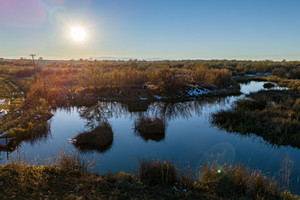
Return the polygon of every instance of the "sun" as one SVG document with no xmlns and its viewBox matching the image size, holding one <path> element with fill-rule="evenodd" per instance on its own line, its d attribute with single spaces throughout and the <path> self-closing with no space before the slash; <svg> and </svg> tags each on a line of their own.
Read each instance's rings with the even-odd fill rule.
<svg viewBox="0 0 300 200">
<path fill-rule="evenodd" d="M 71 27 L 70 31 L 70 35 L 73 40 L 80 42 L 85 40 L 86 36 L 86 32 L 84 28 L 80 27 L 76 26 L 78 27 Z"/>
</svg>

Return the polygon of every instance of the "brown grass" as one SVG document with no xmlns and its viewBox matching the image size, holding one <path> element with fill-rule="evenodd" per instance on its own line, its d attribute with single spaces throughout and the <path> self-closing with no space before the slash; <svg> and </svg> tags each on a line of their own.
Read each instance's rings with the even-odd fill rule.
<svg viewBox="0 0 300 200">
<path fill-rule="evenodd" d="M 135 130 L 137 134 L 141 136 L 144 140 L 148 141 L 149 140 L 159 141 L 163 139 L 164 139 L 165 135 L 166 123 L 162 119 L 155 117 L 157 118 L 143 117 L 139 117 L 135 122 Z"/>
<path fill-rule="evenodd" d="M 107 150 L 111 147 L 113 140 L 113 132 L 111 127 L 110 124 L 106 123 L 102 123 L 102 124 L 91 131 L 89 132 L 84 132 L 77 135 L 74 139 L 75 140 L 74 144 L 80 149 L 84 151 L 93 150 L 97 150 L 101 152 L 103 152 Z"/>
<path fill-rule="evenodd" d="M 176 169 L 173 164 L 172 164 L 167 160 L 161 161 L 163 162 L 153 160 L 149 158 L 150 159 L 141 159 L 140 161 L 139 176 L 141 181 L 147 184 L 152 186 L 156 185 L 167 186 L 172 186 L 174 185 L 176 181 L 177 173 Z"/>
</svg>

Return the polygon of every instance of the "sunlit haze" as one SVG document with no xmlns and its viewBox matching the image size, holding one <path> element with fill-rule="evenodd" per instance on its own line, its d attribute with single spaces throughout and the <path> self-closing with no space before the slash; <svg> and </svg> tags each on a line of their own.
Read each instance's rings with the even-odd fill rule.
<svg viewBox="0 0 300 200">
<path fill-rule="evenodd" d="M 44 58 L 52 59 L 105 58 L 172 59 L 245 59 L 263 60 L 267 59 L 276 60 L 299 60 L 300 44 L 300 0 L 285 1 L 281 0 L 245 0 L 241 1 L 233 0 L 190 0 L 186 1 L 178 0 L 131 0 L 127 1 L 119 0 L 0 0 L 0 57 L 9 58 L 27 57 L 32 52 Z"/>
<path fill-rule="evenodd" d="M 83 28 L 79 27 L 71 27 L 70 32 L 70 34 L 73 40 L 74 39 L 75 41 L 82 42 L 84 39 L 85 41 L 86 36 L 86 32 Z"/>
</svg>

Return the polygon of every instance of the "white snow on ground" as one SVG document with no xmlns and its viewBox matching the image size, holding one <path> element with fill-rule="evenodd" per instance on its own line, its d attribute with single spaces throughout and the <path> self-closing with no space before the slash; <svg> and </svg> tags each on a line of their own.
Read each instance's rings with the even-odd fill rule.
<svg viewBox="0 0 300 200">
<path fill-rule="evenodd" d="M 167 97 L 160 96 L 156 95 L 152 95 L 157 99 L 167 99 Z"/>
<path fill-rule="evenodd" d="M 1 117 L 7 114 L 8 112 L 8 110 L 1 109 L 0 112 L 0 117 Z"/>
<path fill-rule="evenodd" d="M 213 91 L 203 88 L 205 89 L 200 89 L 196 87 L 191 88 L 188 92 L 187 92 L 189 96 L 197 96 L 210 93 Z"/>
<path fill-rule="evenodd" d="M 187 75 L 179 74 L 178 75 L 174 75 L 173 78 L 178 77 L 184 77 L 189 78 L 191 76 Z"/>
<path fill-rule="evenodd" d="M 148 100 L 148 98 L 140 97 L 140 100 Z"/>
<path fill-rule="evenodd" d="M 0 105 L 5 103 L 5 100 L 0 99 Z"/>
</svg>

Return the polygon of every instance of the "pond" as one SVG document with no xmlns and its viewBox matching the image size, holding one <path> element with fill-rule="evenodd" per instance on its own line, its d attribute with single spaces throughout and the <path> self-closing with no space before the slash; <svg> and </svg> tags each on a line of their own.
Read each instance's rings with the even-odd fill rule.
<svg viewBox="0 0 300 200">
<path fill-rule="evenodd" d="M 194 171 L 200 168 L 203 162 L 211 162 L 216 159 L 217 164 L 231 164 L 240 163 L 253 169 L 259 169 L 265 174 L 272 176 L 279 177 L 282 162 L 287 154 L 294 163 L 291 179 L 292 184 L 296 186 L 292 190 L 298 194 L 297 184 L 300 173 L 300 153 L 299 149 L 290 147 L 275 147 L 265 142 L 262 138 L 254 136 L 243 136 L 233 133 L 229 133 L 210 124 L 210 115 L 220 109 L 229 109 L 235 100 L 245 97 L 245 94 L 258 91 L 262 89 L 265 82 L 257 82 L 253 81 L 247 84 L 241 84 L 242 95 L 218 98 L 203 98 L 202 100 L 180 103 L 165 103 L 161 102 L 149 103 L 146 101 L 138 103 L 99 102 L 98 104 L 91 107 L 86 107 L 62 109 L 55 110 L 53 118 L 50 121 L 50 133 L 44 137 L 37 141 L 25 142 L 12 153 L 7 156 L 3 151 L 0 157 L 0 162 L 5 163 L 9 159 L 13 157 L 24 156 L 26 160 L 32 160 L 38 156 L 41 161 L 58 154 L 60 149 L 79 152 L 81 157 L 95 161 L 95 166 L 96 172 L 101 173 L 120 171 L 131 172 L 136 172 L 140 158 L 149 158 L 162 159 L 167 158 L 173 162 L 178 168 L 185 169 L 189 164 Z M 103 151 L 81 151 L 68 141 L 81 132 L 86 131 L 104 121 L 111 125 L 113 132 L 113 144 Z M 156 116 L 165 120 L 167 125 L 165 135 L 157 140 L 152 140 L 138 135 L 134 130 L 135 120 L 142 116 Z M 283 88 L 277 87 L 277 89 L 285 89 Z"/>
</svg>

